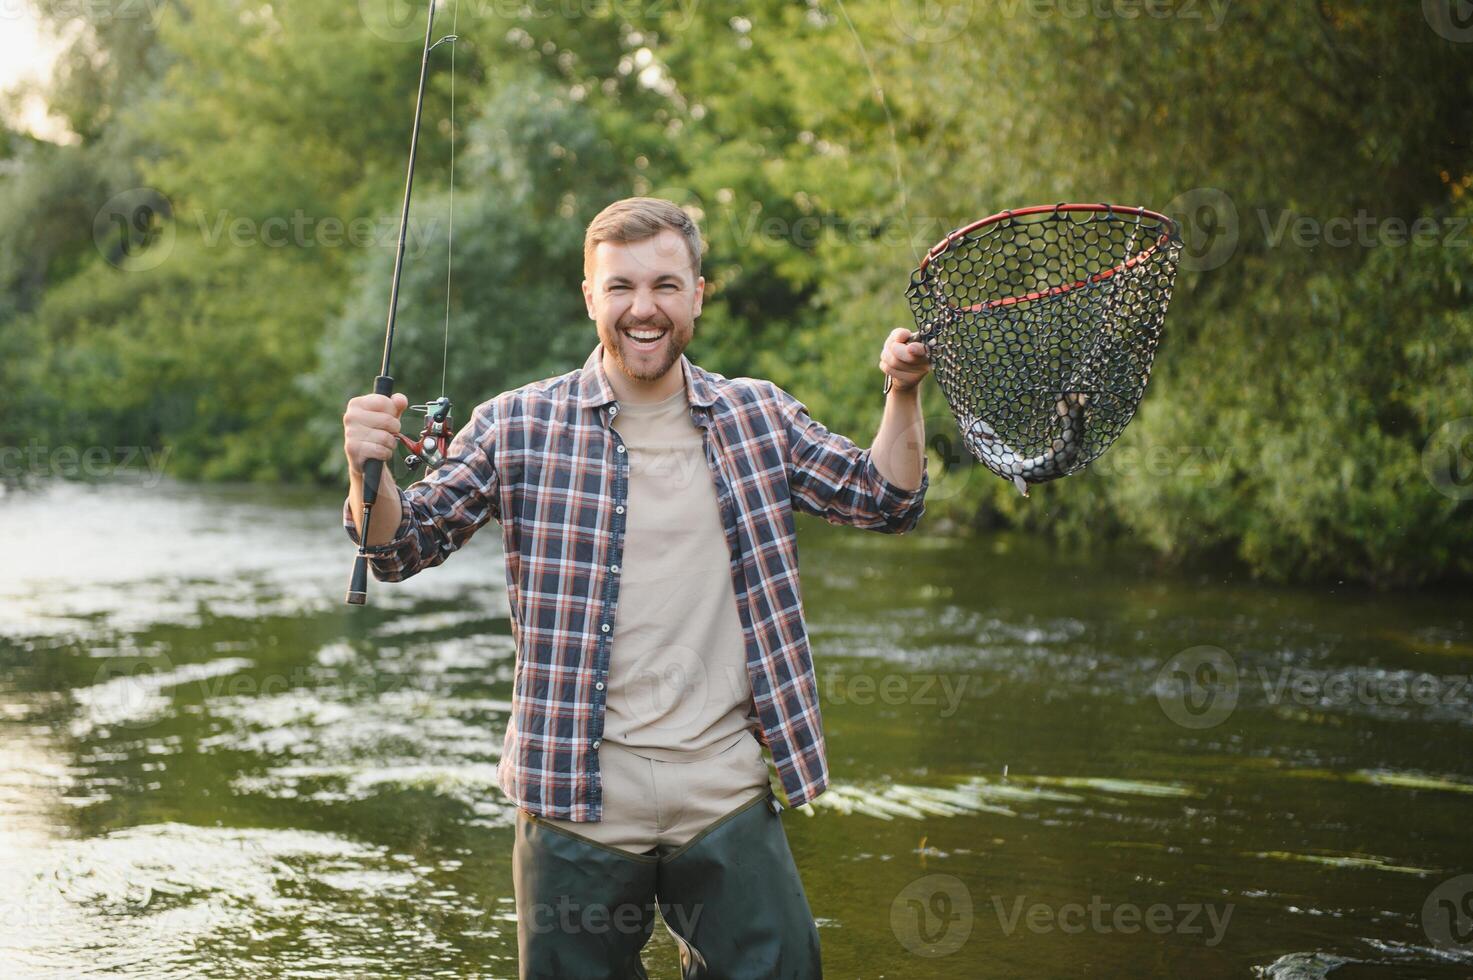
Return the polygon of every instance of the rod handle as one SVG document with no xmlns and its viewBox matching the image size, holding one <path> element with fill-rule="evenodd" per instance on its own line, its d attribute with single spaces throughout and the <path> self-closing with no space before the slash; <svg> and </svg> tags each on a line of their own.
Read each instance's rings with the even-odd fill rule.
<svg viewBox="0 0 1473 980">
<path fill-rule="evenodd" d="M 368 574 L 368 556 L 366 550 L 366 540 L 371 521 L 372 510 L 382 477 L 384 461 L 374 458 L 365 461 L 363 467 L 363 512 L 362 524 L 359 530 L 360 547 L 353 564 L 349 588 L 345 600 L 348 605 L 366 605 Z M 386 397 L 392 395 L 394 382 L 391 377 L 380 375 L 375 380 L 374 393 Z"/>
</svg>

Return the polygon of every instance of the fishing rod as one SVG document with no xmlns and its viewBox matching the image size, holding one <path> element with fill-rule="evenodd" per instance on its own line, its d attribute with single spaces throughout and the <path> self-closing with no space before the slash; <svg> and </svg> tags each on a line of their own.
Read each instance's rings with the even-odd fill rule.
<svg viewBox="0 0 1473 980">
<path fill-rule="evenodd" d="M 442 44 L 460 39 L 453 32 L 433 41 L 436 0 L 429 0 L 425 36 L 412 131 L 408 167 L 393 273 L 381 370 L 374 383 L 374 393 L 387 397 L 392 395 L 394 382 L 390 372 L 399 296 L 418 146 L 430 54 Z M 368 567 L 367 538 L 385 462 L 375 458 L 365 460 L 363 466 L 363 506 L 359 534 L 359 549 L 354 561 L 346 603 L 352 605 L 365 605 L 367 596 Z M 449 440 L 449 399 L 442 395 L 438 401 L 419 408 L 426 410 L 427 422 L 418 444 L 421 454 L 431 438 L 431 426 L 438 424 L 441 428 L 433 434 L 436 456 L 425 453 L 421 456 L 433 465 L 442 460 Z M 448 310 L 447 306 L 447 353 L 448 349 Z"/>
</svg>

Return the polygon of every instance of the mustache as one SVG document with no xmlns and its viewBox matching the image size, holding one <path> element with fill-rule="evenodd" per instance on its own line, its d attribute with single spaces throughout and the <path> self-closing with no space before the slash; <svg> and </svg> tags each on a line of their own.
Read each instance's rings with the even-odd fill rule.
<svg viewBox="0 0 1473 980">
<path fill-rule="evenodd" d="M 621 330 L 628 330 L 644 328 L 673 330 L 673 325 L 667 316 L 661 313 L 656 318 L 644 320 L 638 320 L 627 315 L 623 317 L 616 323 L 616 327 Z"/>
</svg>

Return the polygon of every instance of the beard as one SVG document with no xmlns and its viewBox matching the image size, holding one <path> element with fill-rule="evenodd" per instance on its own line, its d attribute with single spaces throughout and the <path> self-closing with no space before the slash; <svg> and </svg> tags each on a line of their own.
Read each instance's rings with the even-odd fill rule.
<svg viewBox="0 0 1473 980">
<path fill-rule="evenodd" d="M 618 321 L 613 330 L 613 344 L 606 344 L 619 368 L 632 379 L 643 382 L 652 382 L 664 376 L 678 360 L 688 343 L 688 337 L 681 337 L 670 319 L 661 312 L 653 317 L 642 321 L 626 315 Z M 638 329 L 663 330 L 664 334 L 656 347 L 650 350 L 636 350 L 625 331 Z"/>
</svg>

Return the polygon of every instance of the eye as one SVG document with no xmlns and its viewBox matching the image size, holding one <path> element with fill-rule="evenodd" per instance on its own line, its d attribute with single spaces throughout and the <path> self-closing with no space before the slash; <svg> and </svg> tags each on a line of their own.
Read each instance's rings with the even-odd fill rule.
<svg viewBox="0 0 1473 980">
<path fill-rule="evenodd" d="M 678 290 L 678 285 L 676 284 L 667 282 L 660 285 L 658 288 L 663 291 L 672 292 Z"/>
</svg>

